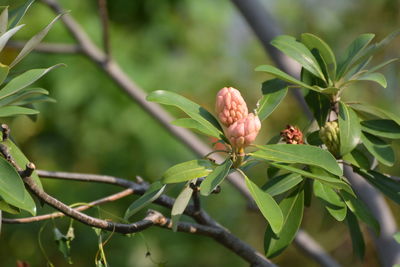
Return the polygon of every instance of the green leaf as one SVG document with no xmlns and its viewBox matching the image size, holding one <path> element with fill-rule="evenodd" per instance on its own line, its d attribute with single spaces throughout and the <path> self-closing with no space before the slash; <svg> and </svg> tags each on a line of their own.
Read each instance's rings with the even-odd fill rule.
<svg viewBox="0 0 400 267">
<path fill-rule="evenodd" d="M 341 191 L 340 193 L 347 206 L 350 210 L 352 212 L 361 220 L 365 223 L 372 229 L 374 230 L 378 236 L 380 231 L 380 227 L 379 223 L 365 205 L 364 203 L 350 194 L 344 191 Z"/>
<path fill-rule="evenodd" d="M 5 107 L 0 107 L 0 117 L 7 117 L 19 115 L 28 115 L 37 114 L 40 112 L 38 111 L 33 109 L 17 106 L 3 106 Z"/>
<path fill-rule="evenodd" d="M 400 244 L 400 232 L 398 232 L 393 236 L 394 238 L 397 242 L 398 243 Z"/>
<path fill-rule="evenodd" d="M 317 49 L 325 63 L 328 65 L 328 69 L 330 69 L 329 73 L 332 80 L 336 79 L 335 78 L 336 68 L 336 60 L 333 52 L 327 43 L 326 43 L 320 38 L 312 34 L 308 33 L 303 33 L 301 36 L 301 41 L 310 51 L 314 49 Z"/>
<path fill-rule="evenodd" d="M 323 145 L 323 141 L 320 138 L 319 134 L 319 130 L 313 132 L 309 134 L 308 134 L 306 138 L 307 144 L 314 146 L 319 146 Z"/>
<path fill-rule="evenodd" d="M 286 95 L 288 90 L 288 86 L 286 82 L 278 79 L 273 79 L 267 81 L 262 84 L 262 92 L 263 96 L 258 103 L 257 114 L 261 121 L 267 118 L 275 109 L 282 101 Z"/>
<path fill-rule="evenodd" d="M 395 139 L 400 139 L 400 127 L 396 122 L 392 120 L 382 119 L 378 119 L 376 120 L 372 120 L 362 121 L 361 123 L 361 127 L 362 131 L 366 132 L 373 135 L 386 138 Z"/>
<path fill-rule="evenodd" d="M 211 193 L 214 189 L 216 187 L 221 183 L 228 174 L 231 167 L 233 163 L 230 159 L 227 159 L 220 165 L 215 168 L 205 179 L 201 184 L 200 191 L 201 195 L 207 196 L 211 194 Z"/>
<path fill-rule="evenodd" d="M 386 79 L 384 75 L 380 73 L 374 72 L 372 73 L 368 72 L 364 74 L 358 77 L 357 76 L 357 80 L 359 80 L 372 81 L 377 83 L 383 87 L 384 88 L 388 87 L 387 86 L 387 82 Z"/>
<path fill-rule="evenodd" d="M 343 172 L 333 156 L 327 151 L 317 147 L 308 145 L 276 144 L 270 145 L 259 145 L 255 146 L 260 150 L 249 154 L 254 157 L 273 161 L 277 162 L 290 163 L 298 163 L 321 167 L 322 168 L 338 176 L 342 176 Z"/>
<path fill-rule="evenodd" d="M 9 66 L 5 65 L 4 65 L 0 63 L 0 85 L 2 84 L 7 77 L 9 72 Z"/>
<path fill-rule="evenodd" d="M 283 215 L 281 209 L 273 198 L 267 193 L 262 190 L 245 175 L 243 174 L 245 178 L 246 184 L 257 205 L 260 210 L 262 214 L 269 223 L 269 225 L 274 233 L 278 233 L 281 231 L 284 221 Z"/>
<path fill-rule="evenodd" d="M 282 35 L 284 36 L 279 36 L 272 40 L 271 44 L 277 48 L 285 54 L 293 59 L 302 65 L 303 67 L 316 76 L 324 80 L 325 78 L 319 65 L 312 53 L 308 50 L 306 46 L 301 43 L 296 41 L 294 37 Z"/>
<path fill-rule="evenodd" d="M 286 73 L 275 67 L 268 65 L 262 65 L 260 66 L 259 66 L 254 70 L 259 71 L 260 71 L 268 73 L 282 80 L 305 88 L 319 92 L 320 92 L 320 90 L 316 88 L 298 80 L 294 78 Z"/>
<path fill-rule="evenodd" d="M 25 4 L 18 8 L 10 11 L 9 16 L 10 19 L 13 18 L 11 25 L 10 23 L 10 28 L 11 28 L 17 25 L 23 17 L 35 0 L 29 0 L 25 2 Z"/>
<path fill-rule="evenodd" d="M 362 34 L 356 38 L 350 45 L 347 49 L 345 53 L 344 59 L 340 62 L 338 66 L 336 78 L 337 80 L 339 79 L 346 74 L 347 70 L 349 70 L 354 62 L 358 59 L 358 57 L 375 36 L 374 34 Z"/>
<path fill-rule="evenodd" d="M 21 212 L 20 209 L 13 206 L 9 204 L 0 198 L 0 211 L 2 211 L 12 214 L 19 214 Z"/>
<path fill-rule="evenodd" d="M 0 15 L 0 36 L 4 34 L 7 30 L 8 22 L 8 6 L 4 7 Z"/>
<path fill-rule="evenodd" d="M 271 258 L 279 255 L 293 240 L 301 224 L 302 219 L 303 215 L 304 205 L 304 191 L 302 187 L 297 190 L 293 191 L 290 195 L 283 199 L 279 205 L 281 209 L 284 216 L 284 220 L 283 224 L 282 231 L 276 235 L 272 232 L 271 227 L 268 227 L 265 233 L 264 240 L 264 248 L 267 258 Z"/>
<path fill-rule="evenodd" d="M 171 105 L 179 108 L 192 118 L 198 122 L 206 128 L 209 135 L 222 139 L 224 138 L 223 131 L 221 127 L 218 122 L 213 115 L 203 108 L 197 104 L 178 94 L 171 92 L 160 90 L 149 93 L 147 97 L 147 101 L 155 102 L 166 105 Z"/>
<path fill-rule="evenodd" d="M 13 28 L 9 30 L 2 35 L 0 37 L 0 50 L 1 52 L 11 37 L 19 31 L 24 25 L 20 25 L 18 26 Z"/>
<path fill-rule="evenodd" d="M 398 204 L 400 204 L 400 183 L 391 179 L 391 178 L 384 175 L 378 172 L 371 170 L 366 170 L 354 168 L 354 170 L 368 181 L 371 185 L 375 187 L 388 197 Z"/>
<path fill-rule="evenodd" d="M 352 241 L 353 253 L 357 255 L 361 260 L 364 258 L 365 250 L 365 245 L 362 233 L 357 219 L 353 213 L 349 211 L 346 218 L 347 225 L 348 225 Z"/>
<path fill-rule="evenodd" d="M 352 151 L 356 147 L 360 140 L 361 130 L 357 114 L 350 108 L 346 106 L 343 102 L 339 102 L 339 115 L 338 117 L 340 133 L 340 155 L 344 155 Z"/>
<path fill-rule="evenodd" d="M 130 218 L 132 216 L 140 210 L 147 206 L 159 197 L 163 192 L 166 186 L 167 185 L 164 185 L 158 181 L 152 184 L 151 184 L 147 191 L 139 198 L 130 205 L 126 211 L 124 217 L 126 219 Z"/>
<path fill-rule="evenodd" d="M 28 89 L 24 89 L 16 93 L 4 98 L 0 100 L 0 106 L 4 106 L 12 104 L 16 105 L 14 103 L 24 99 L 31 96 L 39 94 L 48 94 L 48 91 L 44 89 L 40 88 L 26 88 Z"/>
<path fill-rule="evenodd" d="M 214 168 L 212 164 L 209 160 L 199 159 L 201 160 L 193 160 L 177 164 L 168 169 L 163 175 L 163 179 L 162 182 L 167 184 L 170 183 L 176 183 L 183 182 L 197 178 L 204 177 L 208 175 Z"/>
<path fill-rule="evenodd" d="M 367 73 L 371 73 L 377 71 L 386 66 L 389 64 L 390 64 L 400 59 L 400 58 L 393 58 L 375 66 L 373 68 L 369 69 Z"/>
<path fill-rule="evenodd" d="M 329 98 L 325 95 L 318 93 L 314 91 L 308 91 L 310 92 L 306 95 L 305 99 L 313 114 L 319 126 L 321 127 L 325 125 L 330 109 L 331 105 Z"/>
<path fill-rule="evenodd" d="M 56 68 L 61 66 L 60 64 L 52 66 L 46 69 L 34 69 L 27 71 L 11 80 L 11 81 L 4 86 L 0 91 L 0 99 L 2 99 L 6 97 L 16 93 L 30 85 L 39 79 L 50 71 Z"/>
<path fill-rule="evenodd" d="M 34 106 L 31 104 L 35 103 L 46 102 L 53 103 L 57 102 L 56 100 L 48 96 L 44 95 L 32 95 L 25 98 L 24 98 L 12 103 L 13 105 L 24 106 Z"/>
<path fill-rule="evenodd" d="M 65 14 L 60 14 L 55 18 L 42 30 L 34 36 L 29 40 L 26 43 L 20 52 L 10 65 L 10 68 L 14 67 L 17 64 L 37 46 L 47 34 L 53 25 L 60 17 L 64 15 Z"/>
<path fill-rule="evenodd" d="M 281 175 L 280 175 L 273 178 L 268 181 L 262 188 L 264 191 L 272 196 L 275 196 L 283 193 L 291 189 L 303 181 L 303 179 L 299 174 L 293 173 L 289 173 Z"/>
<path fill-rule="evenodd" d="M 327 184 L 331 186 L 336 189 L 342 189 L 350 193 L 350 194 L 354 194 L 350 186 L 345 182 L 337 177 L 333 177 L 328 174 L 327 172 L 325 173 L 314 173 L 303 170 L 292 166 L 279 164 L 270 162 L 267 163 L 278 168 L 286 170 L 295 173 L 300 174 L 301 176 L 310 178 L 318 180 L 325 184 Z M 325 170 L 319 169 L 323 172 Z M 316 168 L 318 167 L 313 167 Z"/>
<path fill-rule="evenodd" d="M 361 139 L 364 145 L 369 152 L 381 163 L 387 166 L 393 166 L 395 161 L 395 156 L 394 152 L 392 148 L 388 143 L 381 139 L 368 133 L 364 132 L 361 135 Z"/>
<path fill-rule="evenodd" d="M 315 196 L 321 200 L 330 214 L 338 221 L 342 221 L 345 219 L 347 211 L 347 207 L 345 203 L 344 203 L 339 195 L 329 186 L 322 183 L 318 181 L 314 181 L 313 186 Z"/>
<path fill-rule="evenodd" d="M 371 164 L 369 160 L 360 150 L 356 149 L 354 149 L 354 150 L 347 154 L 342 157 L 346 162 L 350 163 L 355 166 L 365 169 L 370 169 L 371 165 Z"/>
<path fill-rule="evenodd" d="M 365 103 L 353 103 L 349 104 L 352 108 L 358 111 L 370 114 L 375 116 L 379 118 L 388 118 L 394 121 L 399 125 L 400 125 L 400 117 L 390 112 Z"/>
<path fill-rule="evenodd" d="M 35 204 L 29 194 L 25 189 L 24 185 L 21 178 L 18 173 L 14 168 L 8 161 L 1 157 L 0 158 L 0 197 L 9 204 L 10 204 L 16 207 L 27 211 L 34 215 L 36 214 L 36 209 Z"/>
<path fill-rule="evenodd" d="M 195 179 L 193 180 L 188 182 L 178 196 L 175 201 L 173 205 L 171 213 L 172 225 L 172 229 L 175 233 L 176 232 L 178 224 L 180 218 L 187 206 L 190 200 L 193 193 L 193 189 L 190 187 L 190 183 L 194 182 L 197 180 Z"/>
<path fill-rule="evenodd" d="M 173 125 L 185 128 L 193 129 L 202 134 L 209 135 L 209 131 L 207 128 L 197 121 L 193 119 L 189 118 L 180 118 L 171 122 Z"/>
<path fill-rule="evenodd" d="M 73 264 L 71 257 L 70 248 L 71 250 L 71 242 L 74 238 L 74 231 L 72 227 L 68 228 L 68 233 L 64 236 L 59 229 L 55 227 L 53 230 L 54 234 L 54 239 L 57 245 L 58 245 L 58 249 L 63 255 L 66 260 L 67 260 L 68 264 Z"/>
</svg>

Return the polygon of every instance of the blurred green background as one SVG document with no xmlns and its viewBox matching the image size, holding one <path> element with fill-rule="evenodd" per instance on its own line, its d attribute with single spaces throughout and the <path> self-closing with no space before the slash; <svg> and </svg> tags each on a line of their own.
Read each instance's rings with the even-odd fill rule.
<svg viewBox="0 0 400 267">
<path fill-rule="evenodd" d="M 47 89 L 58 103 L 39 105 L 40 113 L 37 123 L 23 117 L 9 121 L 14 138 L 28 156 L 40 169 L 105 174 L 123 177 L 133 180 L 137 174 L 149 181 L 157 180 L 166 169 L 174 164 L 197 157 L 167 132 L 124 93 L 95 65 L 82 55 L 60 55 L 32 53 L 14 71 L 19 72 L 32 68 L 47 67 L 60 62 L 68 65 L 49 74 L 37 84 Z M 224 86 L 239 88 L 252 110 L 261 94 L 260 85 L 268 76 L 253 71 L 257 65 L 271 63 L 258 41 L 230 1 L 226 0 L 108 0 L 112 55 L 130 77 L 147 92 L 160 89 L 178 92 L 213 111 L 215 93 Z M 395 0 L 320 0 L 263 0 L 262 2 L 276 20 L 284 33 L 296 36 L 304 32 L 311 32 L 325 39 L 338 55 L 359 33 L 374 32 L 378 41 L 398 27 L 400 20 L 399 1 Z M 154 266 L 165 261 L 167 266 L 248 266 L 243 260 L 208 238 L 153 228 L 131 237 L 114 234 L 104 249 L 111 267 Z M 363 263 L 352 255 L 350 239 L 345 225 L 335 222 L 316 200 L 306 209 L 302 226 L 333 256 L 344 266 L 378 266 L 377 255 L 366 230 L 367 253 Z M 247 209 L 247 203 L 233 187 L 225 183 L 220 194 L 202 200 L 207 211 L 236 235 L 261 251 L 265 223 L 262 217 Z M 0 266 L 14 266 L 17 260 L 27 261 L 33 266 L 46 266 L 46 261 L 38 246 L 38 232 L 44 223 L 35 223 L 28 225 L 3 225 L 0 241 Z M 350 89 L 346 99 L 363 99 L 399 114 L 398 62 L 383 69 L 389 84 L 386 90 L 367 82 Z M 45 179 L 43 183 L 49 193 L 69 204 L 93 200 L 121 190 L 112 186 Z M 283 103 L 263 124 L 262 132 L 257 141 L 263 143 L 290 123 L 303 128 L 308 124 L 292 96 L 288 95 Z M 61 4 L 75 17 L 97 44 L 101 46 L 101 30 L 96 1 L 62 0 Z M 93 266 L 97 248 L 97 236 L 91 228 L 75 222 L 75 239 L 72 243 L 73 266 Z M 28 24 L 13 40 L 26 40 L 50 22 L 55 15 L 39 1 L 32 7 L 22 22 Z M 41 239 L 45 251 L 55 266 L 69 266 L 55 245 L 52 229 L 55 225 L 65 233 L 70 219 L 57 219 L 46 224 Z M 89 214 L 109 219 L 121 216 L 135 197 L 131 197 L 91 210 Z M 281 266 L 318 266 L 303 255 L 295 246 L 291 246 L 275 261 Z M 74 43 L 59 21 L 46 38 L 45 42 Z M 373 59 L 375 63 L 398 56 L 399 38 Z M 266 169 L 258 168 L 249 175 L 260 184 L 266 180 Z M 2 63 L 9 63 L 18 50 L 8 49 L 1 56 Z M 0 5 L 20 6 L 22 0 L 1 0 Z M 178 185 L 167 192 L 174 197 L 180 190 Z M 176 109 L 167 109 L 176 116 L 183 116 Z M 393 174 L 400 174 L 398 169 L 386 169 Z M 396 214 L 400 209 L 389 202 Z M 45 213 L 52 210 L 46 207 L 38 212 Z M 143 212 L 136 215 L 134 219 L 142 219 Z M 152 258 L 145 255 L 149 248 Z M 168 210 L 159 209 L 167 215 Z"/>
</svg>

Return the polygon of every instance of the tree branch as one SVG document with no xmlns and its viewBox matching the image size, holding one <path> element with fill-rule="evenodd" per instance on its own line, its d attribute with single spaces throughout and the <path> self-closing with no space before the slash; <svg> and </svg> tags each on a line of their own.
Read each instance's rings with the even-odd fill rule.
<svg viewBox="0 0 400 267">
<path fill-rule="evenodd" d="M 109 34 L 109 17 L 107 9 L 107 0 L 98 0 L 98 5 L 100 18 L 101 20 L 103 35 L 103 46 L 108 61 L 111 55 L 110 41 Z"/>
</svg>

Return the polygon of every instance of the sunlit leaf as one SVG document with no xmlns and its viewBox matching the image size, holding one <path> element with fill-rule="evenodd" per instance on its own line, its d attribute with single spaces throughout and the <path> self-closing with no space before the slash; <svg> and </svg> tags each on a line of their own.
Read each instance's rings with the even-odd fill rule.
<svg viewBox="0 0 400 267">
<path fill-rule="evenodd" d="M 201 184 L 200 191 L 201 195 L 207 196 L 221 183 L 228 174 L 231 167 L 233 163 L 230 159 L 227 159 L 220 165 L 215 168 L 205 179 Z"/>
<path fill-rule="evenodd" d="M 23 24 L 24 25 L 20 25 L 9 30 L 2 35 L 0 37 L 0 50 L 1 52 L 11 37 L 17 32 L 25 25 Z"/>
<path fill-rule="evenodd" d="M 267 118 L 275 109 L 282 101 L 286 95 L 288 90 L 288 86 L 287 83 L 279 79 L 273 79 L 267 81 L 262 84 L 262 91 L 263 97 L 259 100 L 258 104 L 257 113 L 258 116 L 261 121 Z"/>
<path fill-rule="evenodd" d="M 178 223 L 181 216 L 189 203 L 190 200 L 193 193 L 193 189 L 190 187 L 190 183 L 195 182 L 195 180 L 188 182 L 178 196 L 175 201 L 172 208 L 171 213 L 172 227 L 173 231 L 177 230 Z"/>
<path fill-rule="evenodd" d="M 364 153 L 357 149 L 354 149 L 349 153 L 345 155 L 341 158 L 347 162 L 350 163 L 355 166 L 365 169 L 370 169 L 371 165 L 371 164 L 367 156 L 363 154 Z"/>
<path fill-rule="evenodd" d="M 193 160 L 177 164 L 171 167 L 163 174 L 162 179 L 163 177 L 162 183 L 176 183 L 183 182 L 197 178 L 204 177 L 208 175 L 214 168 L 211 162 L 208 160 L 199 159 L 201 160 Z"/>
<path fill-rule="evenodd" d="M 9 72 L 9 66 L 5 65 L 4 65 L 0 63 L 0 85 L 2 84 L 7 77 Z"/>
<path fill-rule="evenodd" d="M 375 72 L 371 73 L 368 72 L 358 77 L 357 76 L 357 80 L 359 80 L 372 81 L 377 83 L 380 85 L 384 88 L 388 87 L 387 86 L 387 82 L 385 77 L 383 74 Z"/>
<path fill-rule="evenodd" d="M 354 109 L 360 112 L 367 113 L 379 118 L 386 118 L 390 119 L 394 121 L 399 125 L 400 125 L 400 117 L 397 115 L 383 109 L 378 108 L 374 106 L 370 105 L 366 103 L 349 103 L 350 106 Z"/>
<path fill-rule="evenodd" d="M 268 181 L 262 188 L 262 190 L 263 190 L 272 196 L 275 196 L 283 193 L 293 188 L 304 180 L 303 179 L 300 174 L 292 173 L 288 173 L 286 174 L 280 175 L 273 178 Z"/>
<path fill-rule="evenodd" d="M 11 21 L 12 18 L 12 21 L 10 25 L 10 29 L 11 28 L 17 25 L 26 13 L 35 0 L 29 0 L 25 2 L 25 4 L 20 7 L 16 9 L 14 9 L 9 12 L 9 17 Z"/>
<path fill-rule="evenodd" d="M 345 219 L 347 211 L 347 207 L 345 203 L 344 203 L 339 195 L 329 186 L 322 183 L 318 181 L 314 181 L 313 186 L 315 196 L 321 200 L 330 214 L 338 221 L 342 221 Z"/>
<path fill-rule="evenodd" d="M 361 130 L 358 117 L 356 113 L 350 108 L 346 106 L 343 102 L 339 102 L 339 115 L 338 117 L 340 133 L 340 155 L 344 155 L 352 151 L 356 147 L 360 140 Z"/>
<path fill-rule="evenodd" d="M 362 121 L 361 124 L 362 131 L 369 133 L 376 136 L 393 139 L 400 139 L 400 127 L 395 121 L 391 120 L 381 119 L 377 119 L 379 120 L 370 120 Z"/>
<path fill-rule="evenodd" d="M 7 117 L 19 115 L 30 115 L 37 114 L 40 112 L 38 111 L 33 109 L 17 106 L 3 106 L 5 107 L 0 107 L 0 117 Z"/>
<path fill-rule="evenodd" d="M 395 161 L 395 156 L 394 152 L 392 148 L 388 143 L 381 139 L 375 136 L 365 132 L 364 131 L 361 135 L 361 139 L 364 145 L 369 152 L 381 163 L 388 166 L 393 166 Z"/>
</svg>

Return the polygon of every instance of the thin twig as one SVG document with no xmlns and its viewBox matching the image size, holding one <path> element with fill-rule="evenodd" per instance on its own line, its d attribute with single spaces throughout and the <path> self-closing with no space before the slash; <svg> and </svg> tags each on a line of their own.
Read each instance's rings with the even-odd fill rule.
<svg viewBox="0 0 400 267">
<path fill-rule="evenodd" d="M 83 52 L 79 45 L 70 44 L 48 43 L 42 43 L 34 47 L 34 51 L 42 53 L 46 53 L 67 54 L 73 54 L 79 53 Z M 20 41 L 9 41 L 6 46 L 8 48 L 21 49 L 25 46 L 26 42 Z"/>
<path fill-rule="evenodd" d="M 107 0 L 98 0 L 99 13 L 101 21 L 103 34 L 103 45 L 107 60 L 109 60 L 111 56 L 110 40 L 109 33 L 109 17 L 107 7 Z"/>
</svg>

